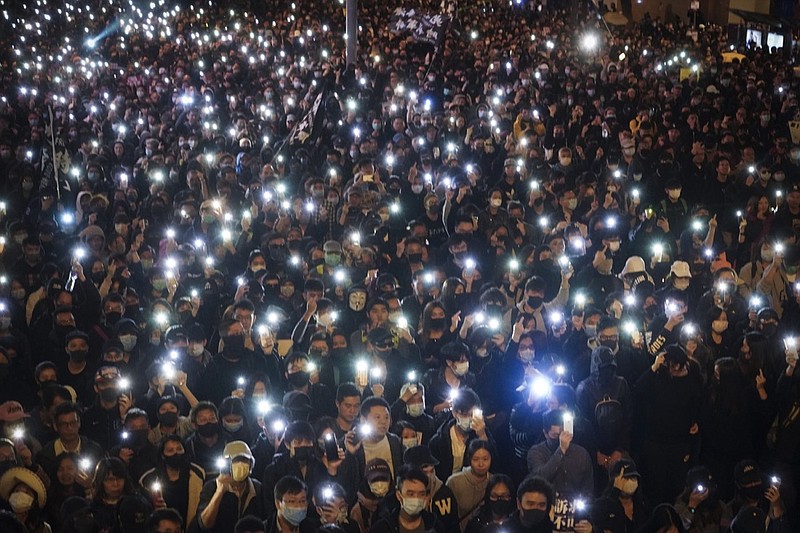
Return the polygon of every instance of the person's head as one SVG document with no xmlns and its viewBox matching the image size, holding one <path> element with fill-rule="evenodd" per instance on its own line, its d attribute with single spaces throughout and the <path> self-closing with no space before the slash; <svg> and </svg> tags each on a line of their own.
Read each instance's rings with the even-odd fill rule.
<svg viewBox="0 0 800 533">
<path fill-rule="evenodd" d="M 521 522 L 527 527 L 532 527 L 546 520 L 555 498 L 555 492 L 553 486 L 544 478 L 537 476 L 533 476 L 525 479 L 520 485 L 517 490 L 516 496 L 517 502 L 517 509 L 520 515 Z"/>
<path fill-rule="evenodd" d="M 452 412 L 455 422 L 459 429 L 465 432 L 469 431 L 474 413 L 474 409 L 481 407 L 480 399 L 476 393 L 470 388 L 462 388 L 454 392 L 456 395 L 452 402 Z"/>
<path fill-rule="evenodd" d="M 247 421 L 246 419 L 244 403 L 241 398 L 230 396 L 222 401 L 219 408 L 218 416 L 220 417 L 223 428 L 229 433 L 236 433 L 244 427 Z"/>
<path fill-rule="evenodd" d="M 455 376 L 462 377 L 468 373 L 469 369 L 469 357 L 470 351 L 468 346 L 462 342 L 450 342 L 441 347 L 440 356 L 445 369 L 449 369 Z"/>
<path fill-rule="evenodd" d="M 418 469 L 405 465 L 397 472 L 397 479 L 395 496 L 400 503 L 402 511 L 408 516 L 415 517 L 419 515 L 427 506 L 429 495 L 428 483 L 429 479 L 425 473 Z"/>
<path fill-rule="evenodd" d="M 492 455 L 488 441 L 476 439 L 469 443 L 467 450 L 467 459 L 473 473 L 480 477 L 487 476 L 491 467 L 492 461 Z"/>
<path fill-rule="evenodd" d="M 212 438 L 217 436 L 220 430 L 219 423 L 219 417 L 217 408 L 213 403 L 206 401 L 200 401 L 194 406 L 190 412 L 190 421 L 200 437 L 207 438 Z"/>
<path fill-rule="evenodd" d="M 62 440 L 71 442 L 78 438 L 78 434 L 80 429 L 80 409 L 77 404 L 70 401 L 62 403 L 55 407 L 53 414 L 53 420 L 57 433 Z"/>
<path fill-rule="evenodd" d="M 361 404 L 361 395 L 355 384 L 350 382 L 340 384 L 337 390 L 336 404 L 338 412 L 338 417 L 350 424 L 354 423 L 358 415 Z"/>
<path fill-rule="evenodd" d="M 267 531 L 263 520 L 253 515 L 246 515 L 237 521 L 234 527 L 234 533 L 264 533 Z"/>
<path fill-rule="evenodd" d="M 101 458 L 96 467 L 94 478 L 92 482 L 93 492 L 95 500 L 100 502 L 107 501 L 115 503 L 124 495 L 130 493 L 133 489 L 133 484 L 129 477 L 126 465 L 119 458 L 113 457 Z"/>
<path fill-rule="evenodd" d="M 347 509 L 346 494 L 344 488 L 339 484 L 335 482 L 327 482 L 318 484 L 314 490 L 313 499 L 316 510 L 322 524 L 335 524 L 347 517 Z"/>
<path fill-rule="evenodd" d="M 507 517 L 512 514 L 515 507 L 514 496 L 514 484 L 510 477 L 504 474 L 493 474 L 489 479 L 485 492 L 484 505 L 487 505 L 495 518 L 502 518 Z"/>
<path fill-rule="evenodd" d="M 302 421 L 296 421 L 289 424 L 286 429 L 284 436 L 284 442 L 289 451 L 290 456 L 299 462 L 304 464 L 313 456 L 316 439 L 313 427 L 308 422 Z"/>
<path fill-rule="evenodd" d="M 284 476 L 276 483 L 273 491 L 274 503 L 278 516 L 296 528 L 306 518 L 308 503 L 307 499 L 308 493 L 308 489 L 305 483 L 295 476 Z"/>
<path fill-rule="evenodd" d="M 183 530 L 183 519 L 180 513 L 173 508 L 155 509 L 148 518 L 146 524 L 148 533 L 181 533 Z M 255 533 L 260 530 L 253 530 L 252 533 Z"/>
<path fill-rule="evenodd" d="M 391 426 L 391 418 L 389 405 L 384 398 L 374 397 L 367 397 L 361 404 L 360 409 L 360 421 L 362 425 L 366 425 L 370 428 L 370 432 L 369 436 L 374 439 L 382 439 L 388 432 Z"/>
</svg>

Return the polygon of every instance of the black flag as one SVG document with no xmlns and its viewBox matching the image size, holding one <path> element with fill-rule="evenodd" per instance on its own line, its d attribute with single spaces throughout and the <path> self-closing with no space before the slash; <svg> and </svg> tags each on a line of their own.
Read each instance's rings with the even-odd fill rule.
<svg viewBox="0 0 800 533">
<path fill-rule="evenodd" d="M 425 43 L 437 46 L 441 45 L 444 39 L 447 27 L 451 19 L 449 16 L 437 14 L 433 15 L 423 14 L 418 12 L 414 9 L 408 9 L 400 7 L 394 10 L 390 23 L 390 28 L 393 33 L 402 33 L 409 32 L 414 40 L 418 42 Z"/>
</svg>

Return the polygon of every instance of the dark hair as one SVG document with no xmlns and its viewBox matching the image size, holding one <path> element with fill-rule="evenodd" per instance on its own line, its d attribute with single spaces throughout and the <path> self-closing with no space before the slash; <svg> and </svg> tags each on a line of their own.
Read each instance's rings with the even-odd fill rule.
<svg viewBox="0 0 800 533">
<path fill-rule="evenodd" d="M 98 462 L 92 482 L 93 498 L 95 502 L 102 502 L 105 496 L 104 487 L 103 482 L 108 475 L 113 475 L 124 480 L 123 495 L 134 494 L 134 486 L 127 469 L 126 465 L 118 457 L 104 457 Z"/>
<path fill-rule="evenodd" d="M 278 480 L 274 487 L 273 494 L 275 500 L 281 501 L 285 494 L 293 494 L 308 493 L 308 487 L 303 481 L 296 477 L 287 475 Z"/>
<path fill-rule="evenodd" d="M 284 439 L 284 443 L 289 444 L 294 440 L 308 440 L 313 443 L 316 439 L 315 433 L 313 427 L 308 422 L 302 421 L 296 421 L 289 424 L 285 430 Z"/>
<path fill-rule="evenodd" d="M 200 401 L 191 409 L 190 414 L 190 420 L 192 423 L 196 423 L 197 414 L 203 410 L 210 410 L 214 412 L 215 416 L 219 417 L 217 408 L 214 403 L 207 401 Z"/>
<path fill-rule="evenodd" d="M 42 403 L 45 408 L 49 408 L 53 406 L 54 401 L 58 398 L 60 398 L 67 401 L 65 403 L 72 403 L 72 397 L 69 391 L 65 386 L 55 383 L 47 383 L 42 389 Z"/>
<path fill-rule="evenodd" d="M 264 523 L 261 519 L 253 515 L 246 515 L 237 521 L 234 527 L 234 533 L 262 532 L 266 530 Z"/>
<path fill-rule="evenodd" d="M 344 382 L 339 385 L 337 389 L 336 400 L 340 404 L 345 398 L 349 397 L 353 397 L 357 396 L 360 400 L 361 394 L 357 387 L 354 383 L 350 382 Z"/>
<path fill-rule="evenodd" d="M 151 533 L 157 533 L 159 523 L 163 520 L 168 520 L 179 524 L 179 528 L 182 532 L 184 526 L 181 514 L 176 510 L 172 508 L 165 508 L 163 509 L 156 509 L 151 513 L 146 522 L 147 531 Z"/>
<path fill-rule="evenodd" d="M 228 318 L 221 320 L 218 326 L 218 332 L 221 337 L 225 337 L 228 333 L 229 329 L 236 324 L 241 324 L 238 320 L 231 318 Z"/>
<path fill-rule="evenodd" d="M 563 421 L 564 411 L 560 409 L 553 409 L 545 412 L 542 416 L 542 426 L 545 432 L 548 432 L 552 426 L 558 426 L 563 427 Z"/>
<path fill-rule="evenodd" d="M 402 490 L 402 486 L 405 481 L 417 481 L 423 484 L 426 488 L 426 493 L 429 492 L 428 483 L 429 483 L 428 476 L 420 469 L 411 467 L 410 465 L 404 465 L 398 469 L 396 479 L 396 487 L 398 491 Z"/>
<path fill-rule="evenodd" d="M 512 480 L 508 475 L 504 474 L 493 474 L 489 479 L 486 487 L 484 499 L 484 503 L 488 504 L 490 497 L 491 492 L 494 487 L 500 484 L 504 484 L 509 490 L 512 495 L 514 494 L 514 484 Z"/>
<path fill-rule="evenodd" d="M 458 389 L 458 395 L 453 401 L 453 411 L 464 412 L 476 407 L 481 407 L 481 402 L 479 396 L 470 388 Z"/>
<path fill-rule="evenodd" d="M 599 332 L 605 329 L 618 328 L 618 321 L 613 317 L 603 315 L 598 323 L 597 327 L 597 331 Z"/>
<path fill-rule="evenodd" d="M 557 400 L 559 404 L 565 404 L 571 407 L 575 405 L 577 400 L 576 391 L 571 385 L 564 383 L 555 383 L 551 389 L 551 393 Z"/>
<path fill-rule="evenodd" d="M 467 460 L 471 461 L 473 454 L 479 450 L 484 449 L 489 453 L 490 457 L 494 455 L 491 449 L 488 441 L 481 439 L 473 439 L 469 444 L 467 448 Z"/>
<path fill-rule="evenodd" d="M 66 414 L 75 413 L 80 421 L 81 417 L 80 410 L 79 406 L 75 403 L 70 401 L 58 405 L 54 410 L 53 416 L 53 420 L 57 423 L 59 417 Z"/>
<path fill-rule="evenodd" d="M 360 407 L 360 415 L 365 418 L 369 415 L 371 408 L 377 406 L 386 408 L 390 412 L 391 410 L 389 405 L 385 399 L 379 397 L 371 396 L 363 400 Z"/>
<path fill-rule="evenodd" d="M 249 299 L 243 298 L 235 303 L 232 308 L 234 312 L 239 309 L 255 312 L 255 308 L 254 304 Z"/>
<path fill-rule="evenodd" d="M 538 493 L 542 494 L 546 497 L 548 509 L 552 506 L 555 498 L 555 492 L 552 484 L 542 477 L 538 476 L 533 476 L 525 479 L 520 485 L 517 490 L 516 495 L 518 501 L 521 501 L 524 494 L 529 493 Z"/>
<path fill-rule="evenodd" d="M 330 489 L 335 497 L 346 499 L 346 493 L 343 487 L 338 483 L 334 481 L 318 483 L 314 490 L 314 498 L 318 506 L 324 499 L 323 493 L 326 489 Z"/>
<path fill-rule="evenodd" d="M 444 365 L 446 361 L 459 361 L 463 355 L 469 356 L 470 350 L 468 346 L 462 342 L 456 341 L 451 341 L 442 346 L 440 352 L 440 357 Z"/>
</svg>

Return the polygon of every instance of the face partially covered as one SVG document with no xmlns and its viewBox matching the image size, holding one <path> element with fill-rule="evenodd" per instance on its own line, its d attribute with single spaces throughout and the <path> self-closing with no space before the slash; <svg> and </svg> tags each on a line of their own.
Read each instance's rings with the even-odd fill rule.
<svg viewBox="0 0 800 533">
<path fill-rule="evenodd" d="M 366 305 L 367 297 L 367 293 L 364 291 L 354 291 L 349 294 L 348 299 L 348 304 L 351 310 L 359 312 L 364 310 Z"/>
</svg>

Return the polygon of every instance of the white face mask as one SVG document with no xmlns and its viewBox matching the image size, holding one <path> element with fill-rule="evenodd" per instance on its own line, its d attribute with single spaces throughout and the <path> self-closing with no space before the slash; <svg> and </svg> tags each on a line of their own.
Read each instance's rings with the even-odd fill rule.
<svg viewBox="0 0 800 533">
<path fill-rule="evenodd" d="M 416 438 L 406 438 L 402 439 L 403 448 L 408 449 L 417 446 L 417 442 Z"/>
<path fill-rule="evenodd" d="M 190 343 L 189 351 L 192 356 L 197 357 L 198 357 L 203 354 L 204 350 L 204 348 L 203 344 L 192 343 L 191 345 Z"/>
<path fill-rule="evenodd" d="M 494 207 L 501 207 L 502 203 L 502 199 L 494 198 L 493 197 L 490 201 L 491 206 Z"/>
<path fill-rule="evenodd" d="M 34 497 L 26 493 L 20 492 L 13 492 L 9 498 L 9 503 L 13 511 L 17 513 L 21 513 L 29 511 L 32 507 L 34 502 Z"/>
<path fill-rule="evenodd" d="M 525 362 L 530 362 L 534 357 L 534 351 L 531 349 L 520 349 L 518 353 L 520 359 Z"/>
<path fill-rule="evenodd" d="M 424 403 L 417 403 L 413 404 L 407 404 L 406 410 L 408 415 L 415 418 L 421 416 L 424 412 Z"/>
<path fill-rule="evenodd" d="M 317 324 L 324 327 L 327 327 L 331 325 L 333 321 L 330 313 L 324 313 L 326 314 L 318 315 L 317 318 Z"/>
<path fill-rule="evenodd" d="M 577 202 L 578 204 L 577 198 L 573 198 L 568 200 L 568 209 L 573 210 L 577 207 Z"/>
<path fill-rule="evenodd" d="M 458 376 L 462 376 L 466 375 L 469 370 L 469 362 L 468 361 L 462 362 L 455 363 L 452 369 L 454 373 Z"/>
</svg>

